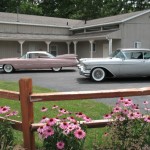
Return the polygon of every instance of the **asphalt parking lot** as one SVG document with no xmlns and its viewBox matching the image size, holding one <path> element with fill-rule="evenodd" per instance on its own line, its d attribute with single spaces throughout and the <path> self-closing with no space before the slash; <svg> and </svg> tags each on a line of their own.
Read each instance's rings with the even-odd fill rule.
<svg viewBox="0 0 150 150">
<path fill-rule="evenodd" d="M 65 68 L 60 72 L 54 72 L 50 70 L 30 71 L 20 71 L 9 74 L 3 73 L 5 72 L 0 72 L 0 80 L 13 81 L 18 82 L 20 78 L 32 78 L 33 82 L 33 85 L 39 86 L 47 88 L 56 90 L 57 91 L 86 91 L 105 90 L 120 89 L 135 88 L 150 87 L 150 78 L 132 78 L 112 79 L 106 79 L 105 81 L 101 82 L 96 82 L 92 81 L 89 79 L 80 75 L 79 76 L 78 68 L 74 67 L 72 68 Z M 143 101 L 147 100 L 150 104 L 150 96 L 140 96 L 136 97 L 131 97 L 137 105 L 138 103 L 143 110 L 145 108 L 142 105 Z M 104 99 L 98 99 L 95 101 L 102 102 L 103 102 L 110 105 L 114 105 L 116 102 L 116 98 L 106 98 Z"/>
</svg>

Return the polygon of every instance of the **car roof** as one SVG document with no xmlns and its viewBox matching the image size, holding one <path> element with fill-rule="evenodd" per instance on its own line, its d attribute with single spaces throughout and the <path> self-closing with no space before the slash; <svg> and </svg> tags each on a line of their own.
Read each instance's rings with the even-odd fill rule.
<svg viewBox="0 0 150 150">
<path fill-rule="evenodd" d="M 26 53 L 49 53 L 46 51 L 29 51 Z"/>
<path fill-rule="evenodd" d="M 117 50 L 126 51 L 150 51 L 150 49 L 144 48 L 121 48 Z"/>
</svg>

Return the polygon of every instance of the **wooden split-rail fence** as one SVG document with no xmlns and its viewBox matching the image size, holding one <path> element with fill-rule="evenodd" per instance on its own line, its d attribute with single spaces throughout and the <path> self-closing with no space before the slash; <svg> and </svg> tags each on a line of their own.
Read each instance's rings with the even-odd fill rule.
<svg viewBox="0 0 150 150">
<path fill-rule="evenodd" d="M 11 100 L 16 100 L 20 102 L 21 108 L 22 121 L 11 120 L 11 118 L 9 121 L 13 122 L 13 128 L 22 132 L 23 132 L 23 134 L 24 148 L 28 150 L 35 150 L 35 140 L 34 133 L 36 130 L 41 124 L 37 123 L 34 123 L 34 114 L 33 105 L 35 102 L 52 101 L 74 100 L 83 100 L 87 99 L 106 98 L 122 97 L 131 96 L 139 96 L 150 95 L 150 88 L 148 87 L 141 88 L 121 89 L 109 90 L 89 91 L 68 92 L 63 92 L 43 93 L 32 93 L 32 79 L 30 78 L 23 78 L 19 80 L 19 92 L 10 91 L 4 90 L 0 90 L 0 98 L 5 98 Z M 90 128 L 103 127 L 107 125 L 109 121 L 110 120 L 94 120 L 91 122 L 86 123 L 87 127 Z M 2 117 L 0 117 L 0 120 L 5 119 Z"/>
</svg>

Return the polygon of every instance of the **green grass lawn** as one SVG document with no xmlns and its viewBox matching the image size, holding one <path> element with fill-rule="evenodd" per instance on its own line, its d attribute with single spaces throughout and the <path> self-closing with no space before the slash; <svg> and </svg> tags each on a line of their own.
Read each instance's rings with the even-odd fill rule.
<svg viewBox="0 0 150 150">
<path fill-rule="evenodd" d="M 69 111 L 74 112 L 82 112 L 84 113 L 93 119 L 97 119 L 96 120 L 104 118 L 102 116 L 107 113 L 110 112 L 110 107 L 102 103 L 97 102 L 93 100 L 73 100 L 75 101 L 70 100 L 72 101 L 68 101 L 46 102 L 40 102 L 34 103 L 34 119 L 36 123 L 40 121 L 42 117 L 43 116 L 54 117 L 56 116 L 56 112 L 55 112 L 51 109 L 53 105 L 57 105 L 62 108 L 64 108 Z M 90 150 L 94 141 L 96 135 L 97 136 L 98 134 L 98 138 L 99 140 L 104 130 L 104 128 L 98 128 L 96 129 L 88 129 L 87 134 L 85 146 L 85 150 L 86 149 Z M 6 99 L 0 98 L 0 106 L 2 106 L 6 105 L 11 107 L 11 109 L 20 111 L 19 112 L 19 116 L 15 117 L 11 119 L 21 120 L 20 105 L 19 101 L 12 101 Z M 14 82 L 12 82 L 0 81 L 0 89 L 6 90 L 19 91 L 18 83 Z M 33 93 L 39 93 L 54 92 L 54 90 L 38 87 L 33 87 Z M 19 131 L 15 131 L 15 136 L 16 138 L 15 143 L 18 144 L 22 144 L 23 140 L 22 139 L 22 135 Z M 41 143 L 39 139 L 37 137 L 36 140 L 36 145 L 37 147 L 41 147 Z M 40 111 L 43 106 L 44 106 L 50 109 L 46 112 L 42 112 Z"/>
</svg>

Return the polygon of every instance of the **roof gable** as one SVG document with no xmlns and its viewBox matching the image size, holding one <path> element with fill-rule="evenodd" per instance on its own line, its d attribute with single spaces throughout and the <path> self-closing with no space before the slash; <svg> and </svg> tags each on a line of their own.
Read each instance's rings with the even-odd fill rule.
<svg viewBox="0 0 150 150">
<path fill-rule="evenodd" d="M 86 28 L 100 26 L 104 25 L 115 24 L 122 23 L 135 18 L 138 17 L 139 17 L 145 14 L 150 13 L 150 9 L 147 10 L 134 12 L 130 13 L 122 14 L 114 16 L 107 17 L 96 19 L 91 20 L 87 21 L 86 20 L 86 25 L 85 22 L 80 22 L 73 27 L 72 30 Z"/>
</svg>

